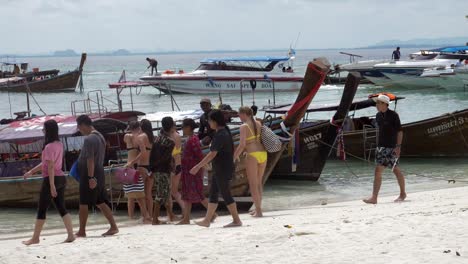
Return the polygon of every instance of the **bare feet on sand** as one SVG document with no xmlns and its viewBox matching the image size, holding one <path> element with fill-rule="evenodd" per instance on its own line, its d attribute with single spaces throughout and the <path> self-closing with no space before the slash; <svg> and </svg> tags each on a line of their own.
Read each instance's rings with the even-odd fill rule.
<svg viewBox="0 0 468 264">
<path fill-rule="evenodd" d="M 203 220 L 204 221 L 196 222 L 194 223 L 198 225 L 198 226 L 207 227 L 207 228 L 210 227 L 210 222 Z"/>
<path fill-rule="evenodd" d="M 363 202 L 369 204 L 377 204 L 377 198 L 376 198 L 370 197 L 372 198 L 364 199 L 363 198 Z"/>
<path fill-rule="evenodd" d="M 189 225 L 190 224 L 190 220 L 181 220 L 180 222 L 175 225 Z"/>
<path fill-rule="evenodd" d="M 76 237 L 74 236 L 68 236 L 67 239 L 62 243 L 70 243 L 74 241 L 75 241 Z"/>
<path fill-rule="evenodd" d="M 254 212 L 256 213 L 252 214 L 252 217 L 263 217 L 263 213 Z"/>
<path fill-rule="evenodd" d="M 400 194 L 400 196 L 396 199 L 393 201 L 397 203 L 402 202 L 406 199 L 407 196 L 406 193 L 404 194 Z"/>
<path fill-rule="evenodd" d="M 211 221 L 211 223 L 214 223 L 216 219 L 216 218 L 219 216 L 215 213 L 212 218 Z"/>
<path fill-rule="evenodd" d="M 164 221 L 162 221 L 158 220 L 160 219 L 154 220 L 153 218 L 152 225 L 164 225 L 168 223 Z"/>
<path fill-rule="evenodd" d="M 39 242 L 39 239 L 35 240 L 37 239 L 29 239 L 31 240 L 23 241 L 22 242 L 23 244 L 27 246 L 35 244 L 39 244 L 40 240 Z"/>
<path fill-rule="evenodd" d="M 242 226 L 242 222 L 238 221 L 240 222 L 233 222 L 227 225 L 223 226 L 225 228 L 240 227 Z"/>
<path fill-rule="evenodd" d="M 79 232 L 75 233 L 75 238 L 85 238 L 86 236 L 86 232 L 78 231 Z"/>
<path fill-rule="evenodd" d="M 116 234 L 120 232 L 119 231 L 118 228 L 114 227 L 116 228 L 111 228 L 106 232 L 101 235 L 103 236 L 111 236 Z"/>
</svg>

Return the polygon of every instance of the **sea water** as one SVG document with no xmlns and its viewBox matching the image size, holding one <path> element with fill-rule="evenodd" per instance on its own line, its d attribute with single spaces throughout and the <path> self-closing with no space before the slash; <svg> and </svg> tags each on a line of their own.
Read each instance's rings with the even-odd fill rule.
<svg viewBox="0 0 468 264">
<path fill-rule="evenodd" d="M 197 67 L 200 59 L 211 57 L 269 55 L 285 55 L 285 52 L 209 53 L 118 56 L 88 56 L 83 73 L 84 93 L 54 93 L 34 94 L 34 98 L 47 114 L 71 114 L 71 101 L 84 99 L 88 97 L 95 98 L 94 90 L 102 90 L 108 110 L 117 106 L 108 101 L 116 101 L 116 91 L 107 87 L 108 83 L 115 82 L 119 79 L 122 70 L 126 70 L 127 80 L 136 80 L 147 72 L 146 57 L 155 57 L 159 62 L 158 71 L 169 69 L 182 69 L 187 72 Z M 265 187 L 265 210 L 286 209 L 363 198 L 371 193 L 374 166 L 371 162 L 349 161 L 328 161 L 319 182 L 269 181 Z M 398 102 L 397 110 L 403 123 L 419 120 L 466 108 L 468 100 L 468 94 L 461 89 L 398 89 L 377 87 L 370 85 L 361 85 L 355 98 L 365 98 L 369 94 L 386 91 L 407 98 Z M 468 161 L 462 158 L 452 159 L 432 158 L 434 159 L 401 159 L 401 167 L 406 176 L 410 200 L 412 192 L 460 186 L 466 185 L 468 178 Z M 35 215 L 35 209 L 10 209 L 0 208 L 0 234 L 32 230 L 32 225 Z M 140 89 L 133 95 L 134 109 L 146 113 L 171 110 L 170 98 L 159 93 L 156 89 L 148 87 Z M 58 69 L 64 72 L 75 69 L 79 63 L 79 57 L 36 57 L 20 59 L 30 63 L 30 67 L 37 67 L 41 69 Z M 297 58 L 294 64 L 295 71 L 303 73 L 309 60 L 318 57 L 326 57 L 333 63 L 346 63 L 348 58 L 339 54 L 339 50 L 316 50 L 312 51 L 297 51 Z M 26 98 L 24 94 L 0 92 L 0 119 L 14 117 L 12 113 L 26 110 Z M 312 104 L 338 104 L 342 91 L 343 85 L 329 85 L 321 87 Z M 346 52 L 363 55 L 367 59 L 382 59 L 391 57 L 391 49 L 359 49 Z M 175 99 L 181 110 L 193 109 L 199 106 L 200 95 L 176 95 Z M 398 196 L 398 187 L 395 178 L 388 169 L 384 176 L 381 194 Z M 290 103 L 294 101 L 297 93 L 278 93 L 275 98 L 277 104 Z M 62 223 L 55 210 L 51 209 L 48 218 L 47 228 L 61 227 Z M 255 94 L 255 104 L 261 107 L 273 101 L 273 95 L 266 94 Z M 221 95 L 223 102 L 229 104 L 235 109 L 240 106 L 239 95 Z M 124 91 L 122 95 L 125 110 L 130 110 L 130 95 Z M 319 113 L 308 116 L 312 118 L 330 118 L 333 113 Z M 91 215 L 90 223 L 104 223 L 103 218 L 97 215 Z M 375 115 L 375 109 L 371 108 L 357 113 L 361 115 Z M 117 212 L 118 220 L 125 221 L 126 211 Z M 42 114 L 31 99 L 32 113 Z M 244 98 L 245 104 L 252 104 L 253 98 L 247 94 Z M 216 104 L 219 100 L 218 95 L 212 95 L 211 99 Z M 417 50 L 402 50 L 405 55 Z M 71 210 L 77 223 L 76 211 Z M 447 182 L 453 179 L 457 180 L 455 184 Z"/>
</svg>

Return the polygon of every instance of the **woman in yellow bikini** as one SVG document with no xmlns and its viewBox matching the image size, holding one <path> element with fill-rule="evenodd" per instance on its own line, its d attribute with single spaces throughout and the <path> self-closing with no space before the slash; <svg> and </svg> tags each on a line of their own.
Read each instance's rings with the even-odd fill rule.
<svg viewBox="0 0 468 264">
<path fill-rule="evenodd" d="M 171 177 L 171 195 L 176 201 L 179 205 L 183 213 L 185 205 L 182 199 L 182 195 L 179 191 L 179 186 L 181 178 L 181 174 L 182 170 L 181 166 L 182 144 L 181 136 L 178 134 L 177 129 L 175 123 L 171 131 L 169 136 L 175 143 L 175 145 L 172 154 L 174 161 L 175 166 L 174 171 Z M 171 205 L 172 207 L 172 200 Z"/>
<path fill-rule="evenodd" d="M 263 215 L 261 206 L 263 186 L 263 177 L 267 162 L 267 154 L 261 142 L 261 128 L 262 124 L 258 121 L 254 119 L 252 109 L 248 107 L 241 107 L 239 110 L 239 117 L 244 124 L 240 126 L 240 142 L 234 154 L 234 160 L 238 160 L 240 155 L 244 152 L 247 152 L 246 163 L 246 169 L 250 190 L 253 200 L 255 206 L 255 210 L 251 214 L 256 217 L 262 217 Z"/>
</svg>

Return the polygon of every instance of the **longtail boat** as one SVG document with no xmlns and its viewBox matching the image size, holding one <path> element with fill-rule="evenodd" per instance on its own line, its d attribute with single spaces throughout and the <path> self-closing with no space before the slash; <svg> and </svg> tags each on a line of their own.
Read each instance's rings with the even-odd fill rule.
<svg viewBox="0 0 468 264">
<path fill-rule="evenodd" d="M 0 206 L 21 207 L 27 207 L 36 206 L 42 178 L 37 176 L 24 180 L 22 174 L 39 163 L 40 159 L 36 155 L 35 159 L 27 159 L 23 161 L 18 157 L 13 161 L 5 161 L 4 164 L 11 163 L 0 170 Z M 42 117 L 36 120 L 15 121 L 0 128 L 0 148 L 2 143 L 10 148 L 15 144 L 17 153 L 33 144 L 40 145 L 42 138 L 41 130 L 43 122 L 51 118 L 56 119 L 59 124 L 60 137 L 65 140 L 64 145 L 75 151 L 75 159 L 83 138 L 76 137 L 76 126 L 74 116 L 69 117 Z M 270 121 L 270 126 L 276 133 L 281 134 L 280 123 L 283 122 L 285 130 L 292 132 L 297 128 L 309 105 L 324 79 L 330 65 L 325 59 L 317 59 L 309 63 L 300 92 L 295 102 L 284 118 Z M 236 200 L 249 196 L 249 188 L 244 164 L 246 160 L 242 159 L 236 163 L 236 172 L 231 184 L 231 191 Z M 96 128 L 105 134 L 112 134 L 118 142 L 127 124 L 119 120 L 108 117 L 100 118 L 93 122 Z M 122 196 L 122 185 L 115 180 L 112 168 L 107 167 L 106 185 L 113 202 L 119 201 Z M 76 204 L 79 200 L 78 183 L 70 177 L 67 185 L 66 196 L 67 203 Z M 281 152 L 269 154 L 267 167 L 264 177 L 264 182 L 266 181 L 281 156 Z M 15 167 L 17 171 L 11 171 L 7 168 Z M 211 184 L 211 171 L 209 171 L 209 184 Z M 284 142 L 283 150 L 288 143 Z M 20 147 L 21 143 L 27 145 Z M 109 117 L 115 117 L 117 113 Z M 210 189 L 208 184 L 206 190 Z"/>
<path fill-rule="evenodd" d="M 352 103 L 361 78 L 358 73 L 348 73 L 347 80 L 343 92 L 339 106 L 337 108 L 332 120 L 311 121 L 305 120 L 300 123 L 300 127 L 295 136 L 295 147 L 293 151 L 284 151 L 278 163 L 274 168 L 272 177 L 284 179 L 313 180 L 318 180 L 325 165 L 327 159 L 330 155 L 340 129 L 342 120 L 346 117 Z M 265 110 L 269 114 L 282 114 L 289 106 L 278 109 L 273 109 Z M 309 111 L 306 107 L 305 111 Z"/>
<path fill-rule="evenodd" d="M 27 92 L 29 87 L 30 92 L 54 92 L 75 91 L 81 77 L 83 68 L 86 58 L 86 53 L 83 53 L 80 62 L 79 67 L 72 71 L 60 74 L 58 70 L 35 71 L 24 73 L 17 73 L 19 74 L 2 72 L 0 79 L 0 91 L 19 92 Z M 3 63 L 10 65 L 17 65 L 12 63 Z M 24 64 L 28 63 L 21 63 Z"/>
</svg>

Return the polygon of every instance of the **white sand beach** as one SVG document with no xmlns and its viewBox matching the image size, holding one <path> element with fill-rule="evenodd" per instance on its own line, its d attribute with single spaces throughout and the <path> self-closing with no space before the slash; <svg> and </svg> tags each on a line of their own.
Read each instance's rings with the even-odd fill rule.
<svg viewBox="0 0 468 264">
<path fill-rule="evenodd" d="M 16 234 L 0 237 L 0 263 L 197 263 L 412 263 L 468 263 L 468 187 L 455 188 L 409 194 L 407 202 L 397 204 L 392 202 L 395 197 L 381 197 L 378 205 L 368 205 L 358 201 L 345 202 L 284 211 L 266 212 L 264 218 L 257 219 L 245 214 L 241 216 L 245 227 L 224 230 L 221 226 L 231 219 L 227 216 L 219 217 L 209 230 L 194 225 L 186 226 L 133 226 L 121 227 L 119 234 L 113 237 L 100 238 L 100 234 L 106 230 L 105 226 L 92 226 L 86 239 L 79 239 L 69 245 L 60 243 L 65 237 L 64 230 L 45 230 L 40 244 L 28 247 L 21 244 L 23 239 L 31 234 Z M 73 215 L 74 223 L 77 224 L 77 217 Z"/>
</svg>

